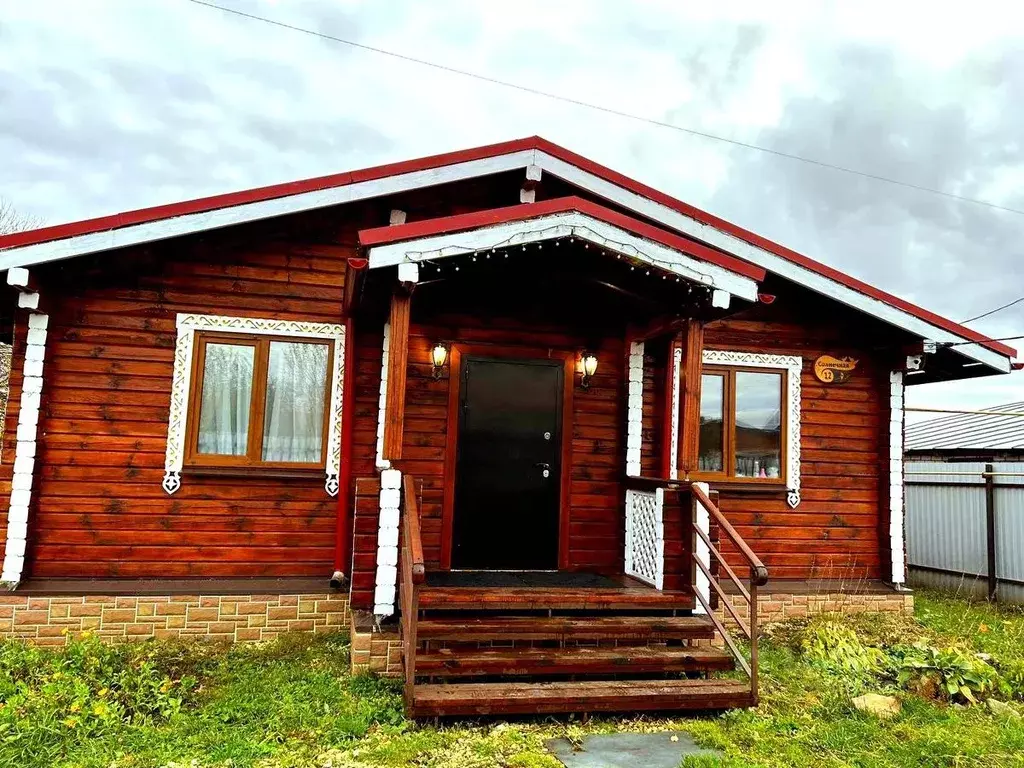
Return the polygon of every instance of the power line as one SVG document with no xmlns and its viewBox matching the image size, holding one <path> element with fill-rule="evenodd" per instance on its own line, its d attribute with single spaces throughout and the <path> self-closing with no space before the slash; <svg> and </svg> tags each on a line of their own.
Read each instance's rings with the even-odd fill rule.
<svg viewBox="0 0 1024 768">
<path fill-rule="evenodd" d="M 1000 205 L 991 202 L 891 178 L 726 137 L 635 114 L 614 108 L 461 69 L 358 42 L 209 2 L 205 0 L 187 0 L 188 2 L 293 31 L 314 36 L 364 50 L 453 74 L 590 109 L 707 139 L 762 152 L 814 166 L 911 189 L 1014 214 L 1024 215 L 1024 210 Z"/>
<path fill-rule="evenodd" d="M 992 342 L 1010 341 L 1024 339 L 1024 336 L 1017 336 L 994 338 L 986 338 L 980 341 L 946 342 L 940 342 L 939 347 L 951 347 L 967 345 L 980 345 Z"/>
<path fill-rule="evenodd" d="M 1024 295 L 1008 303 L 974 317 L 961 321 L 962 324 L 964 324 L 984 318 L 1020 303 L 1024 301 Z"/>
</svg>

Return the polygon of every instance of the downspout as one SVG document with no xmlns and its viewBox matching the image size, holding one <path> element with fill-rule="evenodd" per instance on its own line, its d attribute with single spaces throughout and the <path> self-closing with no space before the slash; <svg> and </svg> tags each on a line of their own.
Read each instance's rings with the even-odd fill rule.
<svg viewBox="0 0 1024 768">
<path fill-rule="evenodd" d="M 351 522 L 353 497 L 351 491 L 354 432 L 354 407 L 355 395 L 354 386 L 355 352 L 354 320 L 351 315 L 345 320 L 345 351 L 343 381 L 342 428 L 342 458 L 339 475 L 339 488 L 336 521 L 334 572 L 330 580 L 330 588 L 340 589 L 352 574 L 344 572 L 344 568 L 351 563 L 352 526 Z"/>
</svg>

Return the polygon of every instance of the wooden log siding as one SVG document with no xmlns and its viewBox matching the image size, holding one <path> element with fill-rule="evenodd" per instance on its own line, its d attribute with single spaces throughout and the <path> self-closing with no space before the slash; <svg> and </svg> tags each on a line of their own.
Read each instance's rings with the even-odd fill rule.
<svg viewBox="0 0 1024 768">
<path fill-rule="evenodd" d="M 176 313 L 183 312 L 339 322 L 347 249 L 297 244 L 226 247 L 218 251 L 180 242 L 158 259 L 134 249 L 119 260 L 69 262 L 52 276 L 53 307 L 47 351 L 46 390 L 40 420 L 35 497 L 30 522 L 28 575 L 43 577 L 170 577 L 329 576 L 332 568 L 336 501 L 324 492 L 322 475 L 299 479 L 183 475 L 182 488 L 171 498 L 161 488 L 176 329 Z M 13 374 L 3 459 L 13 455 L 21 374 Z M 24 329 L 19 326 L 14 354 L 24 352 Z"/>
<path fill-rule="evenodd" d="M 878 525 L 882 497 L 880 493 L 885 444 L 880 439 L 888 402 L 888 368 L 877 352 L 852 346 L 836 328 L 792 322 L 726 320 L 706 325 L 705 348 L 750 351 L 756 339 L 757 349 L 766 353 L 802 356 L 801 501 L 797 509 L 789 509 L 783 494 L 762 497 L 721 489 L 720 508 L 769 569 L 772 579 L 876 579 L 882 577 Z M 813 361 L 822 354 L 851 355 L 860 361 L 852 379 L 844 385 L 824 385 L 813 376 Z M 735 566 L 741 561 L 726 545 L 729 563 Z"/>
</svg>

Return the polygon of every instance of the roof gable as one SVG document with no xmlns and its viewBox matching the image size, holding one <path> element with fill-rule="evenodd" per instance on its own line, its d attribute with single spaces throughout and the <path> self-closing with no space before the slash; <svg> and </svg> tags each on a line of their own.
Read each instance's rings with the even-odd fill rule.
<svg viewBox="0 0 1024 768">
<path fill-rule="evenodd" d="M 537 165 L 545 172 L 676 231 L 858 309 L 924 339 L 948 343 L 976 342 L 956 349 L 961 354 L 1001 372 L 1009 371 L 1014 349 L 885 292 L 538 137 L 523 139 L 329 176 L 156 207 L 0 237 L 0 269 L 30 265 L 293 213 Z"/>
</svg>

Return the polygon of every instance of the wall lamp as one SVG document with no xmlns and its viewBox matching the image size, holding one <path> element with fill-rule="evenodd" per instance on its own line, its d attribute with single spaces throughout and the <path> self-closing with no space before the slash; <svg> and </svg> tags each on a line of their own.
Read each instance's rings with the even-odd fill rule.
<svg viewBox="0 0 1024 768">
<path fill-rule="evenodd" d="M 434 380 L 438 380 L 441 378 L 443 369 L 448 359 L 449 351 L 449 347 L 447 343 L 443 342 L 436 342 L 431 351 L 432 375 Z"/>
<path fill-rule="evenodd" d="M 581 354 L 578 367 L 581 374 L 580 387 L 585 390 L 589 388 L 591 379 L 596 372 L 598 365 L 598 358 L 593 352 L 584 350 Z"/>
</svg>

